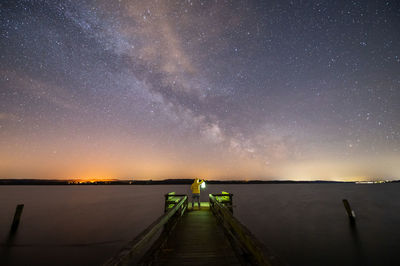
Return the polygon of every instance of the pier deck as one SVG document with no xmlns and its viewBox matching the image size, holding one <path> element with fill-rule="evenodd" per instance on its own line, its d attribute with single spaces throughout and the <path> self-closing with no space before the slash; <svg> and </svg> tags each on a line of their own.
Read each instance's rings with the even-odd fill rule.
<svg viewBox="0 0 400 266">
<path fill-rule="evenodd" d="M 208 202 L 202 202 L 200 211 L 197 206 L 192 210 L 190 209 L 173 231 L 167 242 L 160 252 L 155 264 L 162 265 L 241 265 L 238 260 L 229 242 L 224 234 L 222 227 L 218 226 L 217 221 L 215 217 L 210 210 Z"/>
</svg>

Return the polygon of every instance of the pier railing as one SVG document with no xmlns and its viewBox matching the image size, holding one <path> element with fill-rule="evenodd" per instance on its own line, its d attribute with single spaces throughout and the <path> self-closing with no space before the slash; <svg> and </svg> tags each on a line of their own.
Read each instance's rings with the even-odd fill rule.
<svg viewBox="0 0 400 266">
<path fill-rule="evenodd" d="M 167 194 L 165 194 L 165 205 L 164 212 L 168 212 L 169 210 L 173 208 L 180 202 L 183 197 L 187 197 L 187 195 L 183 194 L 175 194 L 175 192 L 171 192 Z M 181 217 L 185 211 L 188 205 L 188 201 L 186 199 L 186 201 L 183 205 L 180 211 L 181 211 Z"/>
<path fill-rule="evenodd" d="M 254 236 L 250 231 L 233 216 L 232 207 L 232 196 L 234 195 L 225 192 L 221 194 L 210 194 L 209 197 L 211 210 L 223 227 L 234 249 L 241 257 L 243 264 L 247 264 L 269 266 L 278 266 L 285 265 Z"/>
<path fill-rule="evenodd" d="M 233 194 L 226 192 L 222 191 L 221 194 L 209 194 L 212 195 L 214 197 L 217 202 L 225 207 L 233 214 Z M 210 208 L 211 206 L 211 197 L 210 199 Z"/>
<path fill-rule="evenodd" d="M 157 241 L 165 241 L 166 238 L 162 235 L 160 235 L 161 229 L 165 229 L 161 234 L 166 234 L 174 227 L 178 219 L 183 215 L 187 208 L 188 203 L 188 199 L 186 195 L 177 195 L 173 192 L 165 195 L 166 202 L 165 205 L 165 213 L 161 216 L 143 231 L 133 240 L 128 244 L 116 255 L 107 261 L 104 266 L 138 265 L 143 258 L 147 256 L 145 255 L 152 252 L 149 251 L 151 244 Z M 158 239 L 155 238 L 159 235 Z"/>
</svg>

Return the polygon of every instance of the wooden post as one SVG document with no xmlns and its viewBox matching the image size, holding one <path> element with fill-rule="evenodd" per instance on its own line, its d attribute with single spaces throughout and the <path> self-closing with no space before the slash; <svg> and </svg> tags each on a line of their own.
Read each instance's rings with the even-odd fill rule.
<svg viewBox="0 0 400 266">
<path fill-rule="evenodd" d="M 18 205 L 17 205 L 14 216 L 13 222 L 11 228 L 11 232 L 14 233 L 17 231 L 20 220 L 24 206 L 24 204 L 20 204 Z"/>
<path fill-rule="evenodd" d="M 169 194 L 165 194 L 165 200 L 164 213 L 168 211 L 168 206 Z"/>
<path fill-rule="evenodd" d="M 230 193 L 229 196 L 230 196 L 229 199 L 230 203 L 229 201 L 229 209 L 232 214 L 233 214 L 233 198 L 232 200 L 233 194 Z"/>
<path fill-rule="evenodd" d="M 344 199 L 342 200 L 347 213 L 349 218 L 351 222 L 354 222 L 356 217 L 355 213 L 351 208 L 349 203 L 347 199 Z"/>
</svg>

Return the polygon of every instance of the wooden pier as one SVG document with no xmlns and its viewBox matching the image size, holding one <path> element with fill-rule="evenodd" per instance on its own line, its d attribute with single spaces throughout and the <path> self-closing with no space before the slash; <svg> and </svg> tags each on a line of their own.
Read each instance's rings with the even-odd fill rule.
<svg viewBox="0 0 400 266">
<path fill-rule="evenodd" d="M 254 237 L 252 233 L 233 216 L 232 194 L 224 192 L 220 194 L 209 194 L 209 202 L 202 202 L 199 209 L 196 202 L 194 209 L 189 208 L 187 195 L 177 195 L 173 192 L 165 195 L 165 213 L 155 221 L 117 254 L 106 262 L 104 266 L 129 265 L 248 265 L 259 265 L 272 266 L 285 265 L 276 256 Z"/>
</svg>

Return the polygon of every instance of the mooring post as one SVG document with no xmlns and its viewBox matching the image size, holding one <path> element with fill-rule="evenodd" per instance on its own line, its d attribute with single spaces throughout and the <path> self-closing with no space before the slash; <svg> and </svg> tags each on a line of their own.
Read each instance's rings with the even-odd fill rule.
<svg viewBox="0 0 400 266">
<path fill-rule="evenodd" d="M 18 228 L 18 226 L 20 222 L 21 217 L 24 206 L 24 204 L 21 204 L 17 205 L 14 216 L 13 222 L 11 228 L 11 232 L 14 233 L 15 233 Z"/>
<path fill-rule="evenodd" d="M 349 203 L 347 199 L 344 199 L 342 200 L 347 213 L 349 218 L 351 222 L 354 222 L 356 217 L 355 213 L 351 208 Z"/>
</svg>

